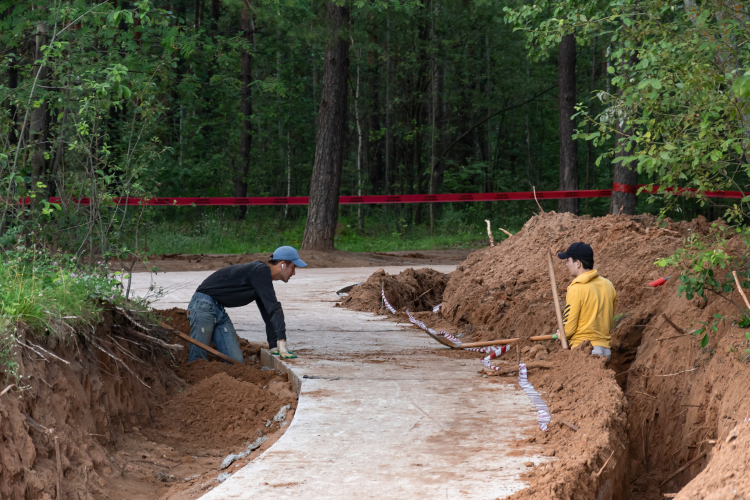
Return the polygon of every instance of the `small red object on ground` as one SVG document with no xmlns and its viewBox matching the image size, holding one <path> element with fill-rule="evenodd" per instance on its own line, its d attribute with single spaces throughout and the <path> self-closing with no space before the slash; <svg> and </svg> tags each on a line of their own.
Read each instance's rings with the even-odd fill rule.
<svg viewBox="0 0 750 500">
<path fill-rule="evenodd" d="M 649 283 L 649 286 L 651 286 L 655 288 L 665 284 L 666 280 L 667 280 L 672 276 L 669 276 L 665 278 L 660 278 L 656 280 Z"/>
</svg>

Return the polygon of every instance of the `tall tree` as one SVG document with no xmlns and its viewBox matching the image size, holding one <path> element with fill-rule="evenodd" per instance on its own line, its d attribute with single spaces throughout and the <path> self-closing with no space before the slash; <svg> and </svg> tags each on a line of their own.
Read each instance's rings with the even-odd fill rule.
<svg viewBox="0 0 750 500">
<path fill-rule="evenodd" d="M 309 209 L 301 248 L 307 250 L 333 251 L 336 226 L 338 219 L 338 200 L 345 149 L 347 104 L 347 82 L 349 74 L 349 44 L 344 31 L 349 26 L 349 12 L 347 7 L 336 5 L 335 0 L 327 0 L 326 4 L 327 38 L 324 59 L 324 71 L 319 112 L 319 120 L 313 169 L 310 187 Z"/>
<path fill-rule="evenodd" d="M 615 158 L 613 164 L 613 180 L 612 193 L 609 214 L 616 214 L 623 213 L 629 215 L 635 214 L 638 173 L 628 165 L 623 164 L 624 158 L 632 155 L 634 144 L 630 143 L 630 138 L 633 134 L 627 119 L 619 119 L 616 124 L 615 145 Z M 631 69 L 634 65 L 635 55 L 625 52 L 621 59 L 621 70 L 626 80 L 630 78 Z M 618 95 L 622 100 L 623 94 L 621 85 L 618 89 Z"/>
<path fill-rule="evenodd" d="M 241 29 L 246 42 L 241 48 L 241 77 L 240 110 L 242 118 L 240 136 L 240 158 L 238 163 L 235 181 L 235 197 L 246 197 L 248 193 L 248 184 L 247 177 L 249 173 L 252 136 L 252 126 L 251 121 L 252 111 L 251 90 L 250 86 L 252 82 L 252 59 L 248 48 L 252 45 L 254 33 L 251 27 L 251 15 L 249 7 L 245 6 L 241 13 Z M 243 219 L 247 211 L 247 205 L 240 205 L 237 214 L 238 219 Z"/>
<path fill-rule="evenodd" d="M 577 144 L 573 136 L 576 131 L 573 116 L 575 112 L 576 96 L 576 42 L 574 34 L 569 34 L 562 37 L 559 45 L 558 66 L 559 108 L 560 169 L 559 190 L 578 190 Z M 571 212 L 578 215 L 578 198 L 573 198 L 559 200 L 557 209 L 561 212 Z"/>
</svg>

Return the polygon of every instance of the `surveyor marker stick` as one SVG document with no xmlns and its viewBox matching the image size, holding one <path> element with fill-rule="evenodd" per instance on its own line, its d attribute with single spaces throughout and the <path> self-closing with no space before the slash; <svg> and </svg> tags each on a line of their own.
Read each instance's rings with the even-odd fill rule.
<svg viewBox="0 0 750 500">
<path fill-rule="evenodd" d="M 169 326 L 162 322 L 160 322 L 159 325 L 164 328 L 170 331 L 181 338 L 192 344 L 197 346 L 218 357 L 221 359 L 233 364 L 244 364 L 237 361 L 230 357 L 225 355 L 218 351 L 212 348 Z"/>
<path fill-rule="evenodd" d="M 564 327 L 561 308 L 557 288 L 555 273 L 552 258 L 552 250 L 550 249 L 547 253 L 547 259 L 555 308 L 557 320 L 560 339 L 564 350 L 569 348 Z"/>
</svg>

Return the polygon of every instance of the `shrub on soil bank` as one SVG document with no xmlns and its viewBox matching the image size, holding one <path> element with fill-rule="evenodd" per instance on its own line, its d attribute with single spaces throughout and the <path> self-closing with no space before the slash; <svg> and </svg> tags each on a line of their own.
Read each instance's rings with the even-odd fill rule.
<svg viewBox="0 0 750 500">
<path fill-rule="evenodd" d="M 77 328 L 88 325 L 87 330 L 93 331 L 107 302 L 111 303 L 121 298 L 122 284 L 113 277 L 101 263 L 88 267 L 79 266 L 73 256 L 61 254 L 51 257 L 48 253 L 32 248 L 18 247 L 12 251 L 0 254 L 0 367 L 18 383 L 18 365 L 10 351 L 16 343 L 17 329 L 21 324 L 26 334 L 43 338 L 52 335 L 67 343 L 69 335 L 74 335 Z"/>
<path fill-rule="evenodd" d="M 88 323 L 95 320 L 102 308 L 97 302 L 102 299 L 113 300 L 121 295 L 121 283 L 112 276 L 100 262 L 89 268 L 78 265 L 73 256 L 60 254 L 53 257 L 41 250 L 24 249 L 0 254 L 0 317 L 7 322 L 22 322 L 36 332 L 56 332 L 55 325 L 60 319 L 66 319 L 69 325 Z"/>
</svg>

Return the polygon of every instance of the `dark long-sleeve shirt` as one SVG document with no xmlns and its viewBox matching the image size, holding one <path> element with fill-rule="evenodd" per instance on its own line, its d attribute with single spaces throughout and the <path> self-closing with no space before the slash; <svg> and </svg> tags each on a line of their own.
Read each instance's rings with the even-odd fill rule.
<svg viewBox="0 0 750 500">
<path fill-rule="evenodd" d="M 215 272 L 203 281 L 196 291 L 208 295 L 221 305 L 228 308 L 245 306 L 255 300 L 266 326 L 267 334 L 271 329 L 275 334 L 276 339 L 285 339 L 285 321 L 282 307 L 275 295 L 270 268 L 264 262 L 256 261 L 248 264 L 238 264 L 227 267 Z"/>
</svg>

